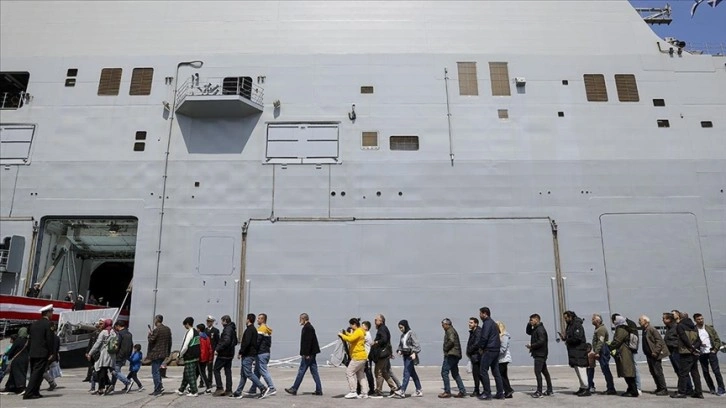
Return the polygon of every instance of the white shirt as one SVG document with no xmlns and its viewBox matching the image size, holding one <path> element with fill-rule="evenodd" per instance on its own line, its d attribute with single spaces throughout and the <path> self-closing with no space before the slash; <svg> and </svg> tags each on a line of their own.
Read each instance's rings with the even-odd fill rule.
<svg viewBox="0 0 726 408">
<path fill-rule="evenodd" d="M 365 338 L 365 350 L 367 354 L 369 354 L 371 347 L 374 341 L 373 340 L 372 336 L 369 331 L 366 331 Z"/>
<path fill-rule="evenodd" d="M 710 340 L 710 337 L 704 326 L 704 328 L 698 328 L 699 337 L 700 337 L 702 345 L 700 350 L 702 354 L 706 354 L 710 352 L 711 348 L 712 348 Z"/>
</svg>

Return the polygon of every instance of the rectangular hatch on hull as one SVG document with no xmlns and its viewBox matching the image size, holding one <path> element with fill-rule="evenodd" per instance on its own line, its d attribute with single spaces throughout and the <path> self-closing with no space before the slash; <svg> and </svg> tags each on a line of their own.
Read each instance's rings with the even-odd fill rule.
<svg viewBox="0 0 726 408">
<path fill-rule="evenodd" d="M 252 82 L 252 77 L 233 77 L 200 79 L 195 73 L 179 87 L 176 106 L 176 113 L 193 118 L 242 118 L 261 113 L 263 109 L 263 98 L 264 90 Z"/>
</svg>

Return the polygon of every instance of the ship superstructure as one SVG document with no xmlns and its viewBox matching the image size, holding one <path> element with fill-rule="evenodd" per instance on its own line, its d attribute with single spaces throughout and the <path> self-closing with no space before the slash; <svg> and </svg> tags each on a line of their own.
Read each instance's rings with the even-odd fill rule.
<svg viewBox="0 0 726 408">
<path fill-rule="evenodd" d="M 461 334 L 468 318 L 485 305 L 510 328 L 516 364 L 527 362 L 525 325 L 531 313 L 540 313 L 552 338 L 561 328 L 561 312 L 569 308 L 582 315 L 620 313 L 634 320 L 644 312 L 657 322 L 662 312 L 675 308 L 702 313 L 719 328 L 726 322 L 726 138 L 726 57 L 693 54 L 656 36 L 627 1 L 345 2 L 213 2 L 164 1 L 128 2 L 2 1 L 0 38 L 2 95 L 0 161 L 0 239 L 6 238 L 11 267 L 2 275 L 1 293 L 23 294 L 32 282 L 44 280 L 44 294 L 57 298 L 68 290 L 105 297 L 110 306 L 120 307 L 131 280 L 130 328 L 140 339 L 153 315 L 161 312 L 179 338 L 183 318 L 266 312 L 275 331 L 273 350 L 277 357 L 297 354 L 299 313 L 308 312 L 321 340 L 332 339 L 352 315 L 370 319 L 383 312 L 391 328 L 406 318 L 422 340 L 424 364 L 438 363 L 442 318 L 450 317 Z M 554 364 L 566 362 L 565 347 L 550 347 Z"/>
</svg>

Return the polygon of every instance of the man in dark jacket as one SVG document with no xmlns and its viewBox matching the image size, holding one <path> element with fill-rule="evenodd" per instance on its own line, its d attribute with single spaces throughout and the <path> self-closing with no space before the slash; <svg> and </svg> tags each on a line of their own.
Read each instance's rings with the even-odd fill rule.
<svg viewBox="0 0 726 408">
<path fill-rule="evenodd" d="M 299 317 L 299 323 L 302 327 L 300 345 L 300 352 L 301 360 L 298 372 L 296 378 L 292 387 L 284 390 L 289 394 L 296 395 L 299 388 L 302 382 L 304 375 L 309 368 L 316 387 L 314 395 L 323 396 L 322 388 L 317 366 L 316 355 L 320 353 L 319 342 L 314 328 L 309 321 L 309 317 L 307 313 L 302 313 Z"/>
<path fill-rule="evenodd" d="M 491 313 L 489 307 L 482 307 L 480 310 L 480 316 L 482 323 L 479 345 L 479 351 L 481 356 L 480 363 L 480 374 L 483 388 L 483 392 L 478 398 L 484 400 L 490 400 L 492 399 L 490 382 L 488 372 L 490 368 L 495 379 L 496 393 L 495 399 L 505 399 L 504 390 L 498 362 L 499 358 L 501 343 L 499 330 L 497 325 L 491 317 Z"/>
<path fill-rule="evenodd" d="M 526 332 L 530 337 L 530 343 L 526 345 L 530 352 L 534 360 L 534 368 L 537 384 L 537 391 L 531 396 L 534 398 L 540 398 L 544 396 L 553 396 L 553 389 L 550 375 L 547 368 L 546 361 L 548 357 L 548 337 L 547 332 L 538 314 L 532 314 L 527 325 Z M 547 388 L 545 393 L 542 392 L 542 375 L 546 376 L 545 377 Z"/>
<path fill-rule="evenodd" d="M 40 282 L 35 282 L 32 287 L 28 289 L 26 293 L 26 297 L 38 298 L 40 295 Z"/>
<path fill-rule="evenodd" d="M 472 365 L 472 374 L 475 387 L 474 392 L 470 395 L 477 398 L 480 394 L 480 357 L 478 345 L 479 343 L 481 332 L 481 327 L 478 326 L 479 320 L 475 317 L 470 317 L 468 324 L 469 326 L 469 336 L 467 344 L 466 354 Z"/>
<path fill-rule="evenodd" d="M 262 383 L 257 375 L 253 372 L 253 365 L 258 353 L 257 331 L 254 326 L 256 319 L 256 314 L 247 314 L 246 327 L 242 337 L 238 358 L 242 360 L 241 369 L 241 380 L 239 385 L 233 395 L 237 398 L 242 398 L 247 379 L 251 381 L 255 387 L 260 389 L 262 395 L 266 393 L 266 388 Z"/>
<path fill-rule="evenodd" d="M 121 321 L 117 321 L 114 326 L 114 330 L 115 330 L 119 339 L 119 349 L 116 356 L 114 371 L 112 373 L 111 388 L 111 392 L 113 392 L 117 380 L 120 380 L 125 386 L 123 392 L 127 392 L 130 382 L 121 372 L 122 367 L 124 367 L 133 350 L 133 337 L 126 327 L 126 323 Z"/>
<path fill-rule="evenodd" d="M 668 395 L 666 381 L 663 373 L 661 360 L 669 355 L 668 349 L 662 337 L 656 328 L 651 325 L 649 317 L 643 314 L 639 319 L 639 324 L 643 327 L 642 350 L 647 359 L 648 367 L 656 385 L 655 395 L 662 396 Z"/>
<path fill-rule="evenodd" d="M 591 394 L 585 381 L 587 377 L 586 368 L 588 364 L 587 354 L 588 348 L 582 323 L 583 319 L 579 318 L 573 311 L 567 311 L 562 314 L 566 324 L 565 334 L 560 333 L 560 337 L 564 342 L 567 348 L 569 365 L 575 370 L 579 383 L 580 387 L 575 395 L 583 397 L 590 396 Z"/>
<path fill-rule="evenodd" d="M 680 355 L 680 366 L 678 384 L 678 393 L 670 395 L 673 398 L 687 398 L 687 384 L 689 375 L 694 386 L 694 393 L 691 397 L 698 398 L 703 398 L 700 376 L 698 369 L 698 357 L 700 353 L 700 338 L 696 326 L 686 313 L 679 313 L 677 320 L 678 324 L 676 328 L 676 332 L 678 337 L 678 351 Z"/>
<path fill-rule="evenodd" d="M 670 354 L 669 357 L 671 364 L 677 377 L 678 377 L 680 370 L 680 355 L 678 351 L 678 346 L 679 344 L 677 330 L 677 323 L 674 313 L 667 312 L 663 313 L 662 320 L 666 327 L 666 331 L 664 336 L 664 340 Z M 693 394 L 693 384 L 690 379 L 689 376 L 686 386 L 686 394 L 689 395 Z"/>
<path fill-rule="evenodd" d="M 383 397 L 382 389 L 384 379 L 392 392 L 398 390 L 390 375 L 390 358 L 392 354 L 392 347 L 390 341 L 390 332 L 385 323 L 385 316 L 378 314 L 375 318 L 375 323 L 377 331 L 370 353 L 373 353 L 375 366 L 374 371 L 376 379 L 376 389 L 371 397 L 376 398 Z"/>
<path fill-rule="evenodd" d="M 163 324 L 163 315 L 157 315 L 154 322 L 155 326 L 154 330 L 149 329 L 148 340 L 148 348 L 147 357 L 151 362 L 151 369 L 154 386 L 154 390 L 150 395 L 155 396 L 159 396 L 163 394 L 163 387 L 160 369 L 163 362 L 170 355 L 172 340 L 172 334 L 170 329 Z"/>
<path fill-rule="evenodd" d="M 444 359 L 442 365 L 441 374 L 444 385 L 444 391 L 437 396 L 440 398 L 448 398 L 452 397 L 449 378 L 449 373 L 457 385 L 458 393 L 452 396 L 456 398 L 462 398 L 466 396 L 466 391 L 462 380 L 458 370 L 458 363 L 462 357 L 460 340 L 457 332 L 453 327 L 450 319 L 446 318 L 441 322 L 444 332 L 443 349 Z"/>
<path fill-rule="evenodd" d="M 85 310 L 85 306 L 86 304 L 83 296 L 82 295 L 78 295 L 72 309 L 74 311 L 78 311 Z"/>
<path fill-rule="evenodd" d="M 214 326 L 215 322 L 215 318 L 208 314 L 206 321 L 206 328 L 205 332 L 209 338 L 212 350 L 216 350 L 220 337 L 220 333 L 218 329 Z M 202 387 L 212 383 L 213 376 L 214 370 L 214 360 L 213 355 L 209 362 L 205 364 L 201 367 L 200 373 L 203 378 L 204 374 L 205 376 L 204 371 L 206 371 L 206 383 L 200 379 L 199 387 Z"/>
<path fill-rule="evenodd" d="M 214 349 L 216 358 L 214 365 L 214 374 L 216 386 L 216 390 L 213 395 L 216 396 L 233 396 L 231 367 L 234 356 L 234 351 L 237 344 L 236 324 L 231 321 L 230 315 L 224 315 L 221 319 L 223 327 L 219 342 Z M 225 375 L 225 386 L 222 388 L 221 370 L 224 369 Z"/>
<path fill-rule="evenodd" d="M 55 336 L 51 329 L 51 319 L 53 312 L 52 304 L 46 306 L 40 310 L 42 317 L 31 325 L 29 331 L 29 340 L 30 376 L 23 399 L 34 399 L 41 398 L 39 391 L 43 378 L 53 354 L 55 340 Z"/>
</svg>

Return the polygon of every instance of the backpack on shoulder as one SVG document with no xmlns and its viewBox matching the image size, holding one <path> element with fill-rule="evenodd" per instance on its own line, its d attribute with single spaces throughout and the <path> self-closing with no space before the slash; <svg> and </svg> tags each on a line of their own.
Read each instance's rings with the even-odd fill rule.
<svg viewBox="0 0 726 408">
<path fill-rule="evenodd" d="M 120 346 L 120 340 L 118 335 L 114 334 L 115 335 L 110 336 L 107 344 L 107 352 L 110 354 L 117 354 L 119 350 Z"/>
</svg>

